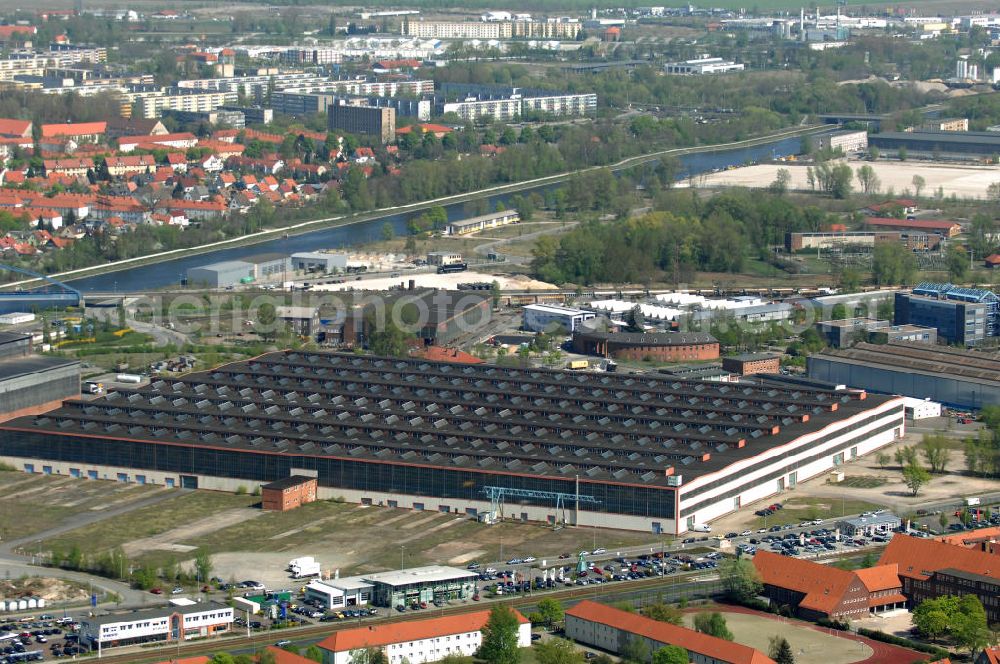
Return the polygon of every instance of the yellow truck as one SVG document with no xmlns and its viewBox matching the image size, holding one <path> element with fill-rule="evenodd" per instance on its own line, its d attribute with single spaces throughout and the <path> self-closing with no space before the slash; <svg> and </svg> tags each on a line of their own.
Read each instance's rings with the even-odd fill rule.
<svg viewBox="0 0 1000 664">
<path fill-rule="evenodd" d="M 589 360 L 572 360 L 567 363 L 567 368 L 571 370 L 580 370 L 589 368 Z"/>
</svg>

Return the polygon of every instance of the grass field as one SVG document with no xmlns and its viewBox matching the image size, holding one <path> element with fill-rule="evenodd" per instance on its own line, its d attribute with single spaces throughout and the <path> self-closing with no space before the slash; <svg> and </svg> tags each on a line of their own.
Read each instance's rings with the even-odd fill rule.
<svg viewBox="0 0 1000 664">
<path fill-rule="evenodd" d="M 856 514 L 881 508 L 880 506 L 869 502 L 847 498 L 839 499 L 812 497 L 792 497 L 782 503 L 785 508 L 767 517 L 757 517 L 753 523 L 753 529 L 778 525 L 797 523 L 807 520 L 836 518 L 848 514 Z"/>
<path fill-rule="evenodd" d="M 150 495 L 157 488 L 104 482 L 92 482 L 66 477 L 56 477 L 7 471 L 0 473 L 0 500 L 5 506 L 0 512 L 0 537 L 10 540 L 28 537 L 59 525 L 77 515 L 127 503 Z"/>
<path fill-rule="evenodd" d="M 788 640 L 793 649 L 795 660 L 801 662 L 821 662 L 825 664 L 848 664 L 865 660 L 874 653 L 870 647 L 854 640 L 835 636 L 816 630 L 795 621 L 777 618 L 773 619 L 749 614 L 725 612 L 724 616 L 728 627 L 733 633 L 735 642 L 755 648 L 765 653 L 769 651 L 769 639 L 778 634 Z M 695 613 L 687 613 L 684 620 L 689 627 L 693 625 Z"/>
<path fill-rule="evenodd" d="M 493 560 L 532 555 L 542 559 L 602 546 L 611 551 L 618 547 L 648 544 L 656 548 L 661 543 L 649 534 L 626 531 L 565 528 L 557 530 L 534 523 L 506 522 L 488 527 L 462 515 L 427 511 L 423 512 L 322 500 L 285 513 L 260 511 L 257 497 L 209 491 L 177 492 L 162 501 L 44 539 L 32 547 L 40 551 L 66 551 L 77 545 L 87 555 L 121 547 L 134 562 L 160 566 L 172 559 L 178 561 L 191 560 L 199 549 L 248 563 L 272 568 L 275 562 L 300 555 L 315 555 L 327 564 L 346 571 L 373 571 L 398 568 L 402 555 L 407 566 L 437 563 L 463 565 L 473 560 Z M 9 472 L 0 474 L 0 496 L 8 507 L 0 515 L 0 528 L 5 537 L 22 537 L 61 524 L 75 514 L 107 504 L 115 505 L 165 489 Z M 32 500 L 8 500 L 22 495 Z M 30 522 L 30 530 L 20 526 Z"/>
<path fill-rule="evenodd" d="M 259 502 L 259 498 L 207 491 L 178 493 L 175 497 L 148 507 L 138 509 L 110 520 L 100 522 L 56 536 L 41 543 L 43 549 L 69 550 L 73 545 L 77 545 L 86 553 L 100 552 L 115 548 L 137 539 L 150 537 L 170 530 L 184 523 L 211 516 L 225 510 L 248 506 Z M 114 485 L 108 482 L 93 482 L 87 484 L 107 489 Z"/>
<path fill-rule="evenodd" d="M 839 484 L 845 487 L 854 488 L 863 488 L 870 489 L 885 485 L 889 481 L 885 478 L 869 476 L 847 476 Z"/>
</svg>

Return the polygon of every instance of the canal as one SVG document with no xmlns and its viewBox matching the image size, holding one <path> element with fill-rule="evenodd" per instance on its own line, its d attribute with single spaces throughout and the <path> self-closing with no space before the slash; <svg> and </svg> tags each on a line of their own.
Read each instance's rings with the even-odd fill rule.
<svg viewBox="0 0 1000 664">
<path fill-rule="evenodd" d="M 299 252 L 327 250 L 355 246 L 379 239 L 384 225 L 390 223 L 398 236 L 405 234 L 407 222 L 416 212 L 390 214 L 357 223 L 318 229 L 297 235 L 269 240 L 255 244 L 216 250 L 123 269 L 66 281 L 73 287 L 83 292 L 109 293 L 120 290 L 132 292 L 145 291 L 178 286 L 182 277 L 189 268 L 266 253 L 278 253 L 286 255 Z M 729 167 L 803 152 L 803 137 L 793 137 L 750 147 L 724 151 L 690 154 L 679 156 L 681 166 L 680 179 Z M 533 192 L 544 194 L 547 190 L 564 186 L 561 182 L 488 197 L 488 204 L 492 210 L 498 201 L 508 205 L 511 197 L 517 194 L 526 195 Z M 451 221 L 467 216 L 464 202 L 444 206 Z"/>
</svg>

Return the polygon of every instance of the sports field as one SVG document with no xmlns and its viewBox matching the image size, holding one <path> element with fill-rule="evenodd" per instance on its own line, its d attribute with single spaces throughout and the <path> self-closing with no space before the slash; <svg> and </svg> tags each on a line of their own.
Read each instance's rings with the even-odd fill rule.
<svg viewBox="0 0 1000 664">
<path fill-rule="evenodd" d="M 726 611 L 724 614 L 728 628 L 733 632 L 735 642 L 750 646 L 765 653 L 769 651 L 769 639 L 778 634 L 788 640 L 793 650 L 796 662 L 822 662 L 822 664 L 848 664 L 868 660 L 875 653 L 869 646 L 853 638 L 845 638 L 813 629 L 804 623 L 786 620 L 778 617 L 766 617 L 759 615 Z M 685 616 L 686 626 L 693 626 L 695 613 L 689 613 Z"/>
</svg>

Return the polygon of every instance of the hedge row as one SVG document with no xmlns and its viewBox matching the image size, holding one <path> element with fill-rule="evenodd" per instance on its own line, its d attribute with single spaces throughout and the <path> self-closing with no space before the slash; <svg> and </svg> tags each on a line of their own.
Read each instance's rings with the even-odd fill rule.
<svg viewBox="0 0 1000 664">
<path fill-rule="evenodd" d="M 950 653 L 946 650 L 938 647 L 895 636 L 879 631 L 859 628 L 856 634 L 875 640 L 927 653 L 939 658 L 943 658 L 948 657 Z"/>
</svg>

